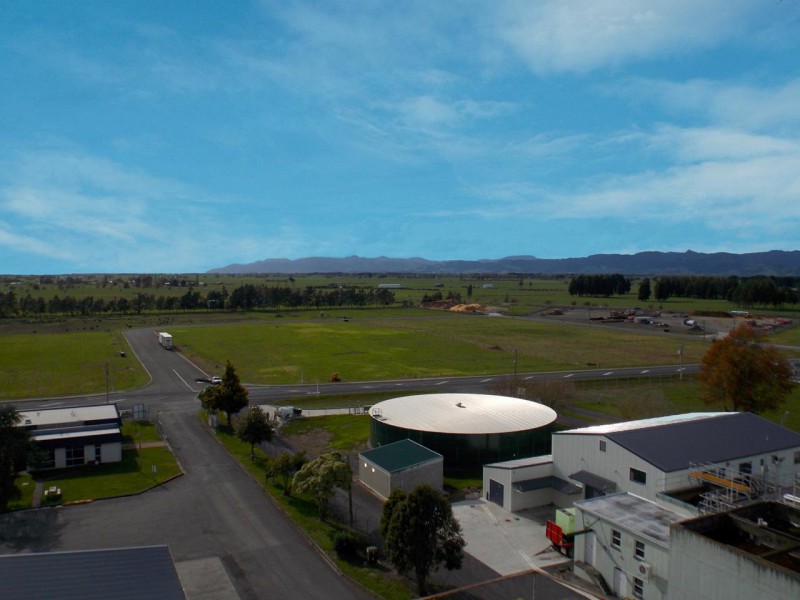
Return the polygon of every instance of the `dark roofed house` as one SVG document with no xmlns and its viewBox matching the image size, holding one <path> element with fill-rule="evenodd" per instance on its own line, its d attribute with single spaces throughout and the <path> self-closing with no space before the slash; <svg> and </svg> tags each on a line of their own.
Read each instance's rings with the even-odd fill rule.
<svg viewBox="0 0 800 600">
<path fill-rule="evenodd" d="M 360 453 L 358 473 L 361 482 L 379 496 L 385 499 L 397 488 L 409 493 L 420 484 L 427 484 L 438 490 L 443 489 L 443 456 L 411 440 L 406 439 L 371 449 Z"/>
</svg>

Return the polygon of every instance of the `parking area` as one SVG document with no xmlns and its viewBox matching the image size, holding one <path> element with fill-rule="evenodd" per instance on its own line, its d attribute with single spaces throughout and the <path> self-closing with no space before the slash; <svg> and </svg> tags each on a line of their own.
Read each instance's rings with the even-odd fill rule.
<svg viewBox="0 0 800 600">
<path fill-rule="evenodd" d="M 570 562 L 566 557 L 551 548 L 551 543 L 545 536 L 545 521 L 555 519 L 555 507 L 551 506 L 510 513 L 498 505 L 483 499 L 459 501 L 453 505 L 454 514 L 461 524 L 464 537 L 467 543 L 465 550 L 475 558 L 501 575 L 508 575 L 536 568 L 548 569 Z"/>
</svg>

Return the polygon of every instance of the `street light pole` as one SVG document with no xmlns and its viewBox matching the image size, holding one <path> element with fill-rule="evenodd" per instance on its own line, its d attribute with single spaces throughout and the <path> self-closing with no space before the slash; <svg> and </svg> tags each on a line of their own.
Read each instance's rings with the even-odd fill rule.
<svg viewBox="0 0 800 600">
<path fill-rule="evenodd" d="M 106 404 L 110 403 L 109 402 L 109 362 L 107 359 L 105 367 L 105 373 L 106 393 Z"/>
</svg>

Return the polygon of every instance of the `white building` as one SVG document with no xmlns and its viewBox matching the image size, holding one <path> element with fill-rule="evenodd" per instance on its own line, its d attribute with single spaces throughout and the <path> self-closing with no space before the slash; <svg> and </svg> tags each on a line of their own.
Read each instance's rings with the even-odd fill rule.
<svg viewBox="0 0 800 600">
<path fill-rule="evenodd" d="M 800 469 L 800 435 L 752 413 L 692 413 L 644 420 L 575 429 L 553 433 L 553 477 L 584 485 L 584 499 L 625 490 L 649 500 L 670 504 L 687 515 L 697 514 L 696 506 L 701 502 L 720 503 L 709 508 L 720 509 L 757 496 L 768 490 L 791 485 Z"/>
<path fill-rule="evenodd" d="M 31 438 L 43 453 L 45 458 L 36 467 L 42 469 L 62 468 L 90 464 L 118 462 L 122 461 L 122 448 L 121 421 L 116 405 L 112 404 L 66 408 L 20 411 L 21 421 L 19 426 L 29 430 Z"/>
<path fill-rule="evenodd" d="M 671 527 L 671 553 L 669 573 L 669 600 L 749 600 L 753 599 L 796 600 L 800 597 L 800 509 L 774 502 L 761 502 L 726 512 L 709 515 L 682 522 Z"/>
<path fill-rule="evenodd" d="M 670 525 L 685 517 L 642 498 L 626 492 L 584 500 L 576 503 L 575 531 L 582 532 L 574 537 L 575 574 L 593 583 L 599 583 L 598 575 L 602 576 L 607 587 L 617 596 L 623 598 L 629 597 L 646 600 L 663 600 L 667 595 L 667 583 L 669 576 L 670 550 Z"/>
<path fill-rule="evenodd" d="M 552 503 L 558 506 L 570 506 L 576 500 L 582 498 L 582 488 L 553 476 L 553 455 L 548 455 L 488 464 L 483 467 L 483 489 L 485 498 L 501 506 L 510 513 L 528 508 L 542 506 Z"/>
</svg>

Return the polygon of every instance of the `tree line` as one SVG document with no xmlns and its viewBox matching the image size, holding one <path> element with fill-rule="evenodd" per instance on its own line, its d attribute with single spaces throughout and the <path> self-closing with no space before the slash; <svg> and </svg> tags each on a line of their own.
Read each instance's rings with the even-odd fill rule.
<svg viewBox="0 0 800 600">
<path fill-rule="evenodd" d="M 212 290 L 206 294 L 190 288 L 184 294 L 167 296 L 144 293 L 137 293 L 130 297 L 97 298 L 93 296 L 78 298 L 68 295 L 57 295 L 48 299 L 28 293 L 20 297 L 12 290 L 5 292 L 0 291 L 0 318 L 62 314 L 73 316 L 86 316 L 108 314 L 139 314 L 145 312 L 164 312 L 210 310 L 252 310 L 276 308 L 317 308 L 389 306 L 395 302 L 394 293 L 389 289 L 354 288 L 319 289 L 310 286 L 301 290 L 288 287 L 246 284 L 236 288 L 229 294 L 223 285 L 222 291 Z"/>
<path fill-rule="evenodd" d="M 656 301 L 663 302 L 672 297 L 711 300 L 725 300 L 743 307 L 778 307 L 798 303 L 798 286 L 800 278 L 791 277 L 762 276 L 743 278 L 732 276 L 721 277 L 715 276 L 677 276 L 646 277 L 640 281 L 638 299 L 645 302 L 652 296 Z M 629 279 L 620 274 L 601 274 L 599 275 L 580 275 L 570 280 L 568 291 L 571 296 L 595 296 L 608 297 L 615 294 L 620 295 L 628 293 L 632 287 Z"/>
</svg>

